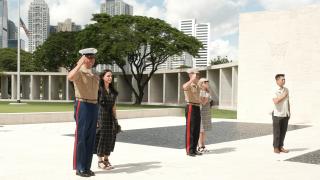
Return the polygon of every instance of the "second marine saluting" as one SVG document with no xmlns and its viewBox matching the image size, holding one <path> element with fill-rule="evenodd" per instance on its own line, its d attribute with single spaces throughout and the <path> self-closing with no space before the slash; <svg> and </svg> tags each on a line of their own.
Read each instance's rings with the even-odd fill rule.
<svg viewBox="0 0 320 180">
<path fill-rule="evenodd" d="M 186 103 L 187 103 L 185 111 L 186 121 L 186 152 L 188 156 L 202 155 L 201 153 L 197 151 L 197 146 L 199 137 L 200 129 L 200 123 L 201 119 L 200 112 L 200 87 L 198 86 L 199 76 L 199 72 L 195 69 L 190 69 L 187 71 L 189 75 L 189 81 L 184 84 L 183 87 Z"/>
</svg>

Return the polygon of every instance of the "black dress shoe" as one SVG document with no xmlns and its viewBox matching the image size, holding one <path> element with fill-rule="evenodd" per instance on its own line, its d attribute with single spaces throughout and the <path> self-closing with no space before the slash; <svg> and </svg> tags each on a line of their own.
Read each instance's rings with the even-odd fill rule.
<svg viewBox="0 0 320 180">
<path fill-rule="evenodd" d="M 83 177 L 90 177 L 90 174 L 88 172 L 84 171 L 76 171 L 76 175 Z"/>
<path fill-rule="evenodd" d="M 193 154 L 198 155 L 202 155 L 202 153 L 198 151 L 197 151 Z"/>
<path fill-rule="evenodd" d="M 95 176 L 95 173 L 91 170 L 86 170 L 85 172 L 91 176 Z"/>
<path fill-rule="evenodd" d="M 189 153 L 186 155 L 193 157 L 197 156 L 196 155 L 195 153 Z"/>
</svg>

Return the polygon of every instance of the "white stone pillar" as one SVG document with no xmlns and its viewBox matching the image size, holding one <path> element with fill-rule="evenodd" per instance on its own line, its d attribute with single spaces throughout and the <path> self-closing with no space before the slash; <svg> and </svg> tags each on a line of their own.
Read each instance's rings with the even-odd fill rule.
<svg viewBox="0 0 320 180">
<path fill-rule="evenodd" d="M 236 67 L 232 67 L 232 105 L 233 109 L 237 109 L 237 105 L 238 91 L 238 68 Z"/>
<path fill-rule="evenodd" d="M 34 80 L 34 76 L 32 75 L 30 75 L 30 82 L 29 86 L 30 90 L 30 94 L 29 99 L 32 100 L 33 100 L 34 89 L 33 84 Z"/>
<path fill-rule="evenodd" d="M 51 93 L 52 81 L 52 77 L 53 76 L 49 75 L 49 82 L 48 89 L 48 93 L 49 97 L 48 95 L 48 100 L 51 100 L 52 98 Z"/>
<path fill-rule="evenodd" d="M 12 100 L 16 100 L 17 96 L 17 84 L 16 80 L 16 78 L 17 80 L 16 75 L 11 75 L 11 98 Z"/>
<path fill-rule="evenodd" d="M 65 80 L 64 84 L 65 90 L 64 88 L 65 93 L 64 91 L 65 95 L 65 98 L 64 99 L 68 101 L 69 99 L 70 101 L 69 94 L 69 81 L 67 77 L 68 76 L 65 76 Z"/>
<path fill-rule="evenodd" d="M 178 73 L 178 88 L 177 86 L 178 90 L 177 88 L 178 94 L 178 102 L 176 103 L 180 104 L 181 100 L 181 89 L 182 91 L 181 86 L 181 73 Z"/>
<path fill-rule="evenodd" d="M 151 91 L 151 87 L 152 85 L 151 81 L 152 77 L 148 83 L 148 103 L 150 104 L 152 99 L 151 96 L 152 95 Z"/>
<path fill-rule="evenodd" d="M 166 103 L 166 80 L 167 74 L 165 73 L 163 73 L 163 83 L 162 81 L 163 84 L 162 93 L 163 91 L 162 96 L 163 94 L 162 101 L 164 103 Z"/>
</svg>

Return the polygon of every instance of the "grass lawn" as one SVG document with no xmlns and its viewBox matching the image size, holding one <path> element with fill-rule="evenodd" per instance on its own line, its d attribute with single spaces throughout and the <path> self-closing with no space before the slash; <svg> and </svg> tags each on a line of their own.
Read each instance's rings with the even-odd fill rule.
<svg viewBox="0 0 320 180">
<path fill-rule="evenodd" d="M 11 102 L 0 102 L 0 113 L 13 113 L 34 112 L 59 112 L 72 111 L 74 110 L 73 103 L 58 103 L 46 102 L 48 103 L 40 102 L 27 102 L 27 104 L 23 105 L 14 105 L 8 104 Z M 117 109 L 122 110 L 135 109 L 156 108 L 169 108 L 173 106 L 166 106 L 146 105 L 141 105 L 141 106 L 129 104 L 119 104 L 118 106 L 117 104 Z"/>
<path fill-rule="evenodd" d="M 233 119 L 236 119 L 237 117 L 237 111 L 229 110 L 213 109 L 212 112 L 212 117 L 215 118 Z"/>
<path fill-rule="evenodd" d="M 28 101 L 26 105 L 12 105 L 8 104 L 11 102 L 0 102 L 0 113 L 13 113 L 34 112 L 58 112 L 73 111 L 73 103 L 58 103 L 46 102 L 48 103 L 40 102 L 29 102 Z M 122 104 L 118 104 L 117 107 L 118 110 L 140 109 L 153 108 L 177 108 L 176 106 L 172 106 L 152 105 L 142 105 Z M 212 117 L 215 118 L 236 119 L 237 117 L 237 112 L 235 111 L 227 110 L 213 109 L 212 113 Z"/>
</svg>

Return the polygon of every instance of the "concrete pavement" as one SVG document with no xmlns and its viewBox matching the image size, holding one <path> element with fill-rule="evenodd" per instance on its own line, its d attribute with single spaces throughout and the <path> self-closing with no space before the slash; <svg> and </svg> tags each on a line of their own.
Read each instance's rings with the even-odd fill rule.
<svg viewBox="0 0 320 180">
<path fill-rule="evenodd" d="M 97 159 L 95 155 L 91 166 L 96 175 L 88 179 L 154 179 L 191 179 L 242 180 L 255 179 L 270 180 L 285 179 L 296 180 L 301 179 L 320 180 L 320 164 L 311 164 L 311 160 L 305 159 L 307 163 L 290 161 L 288 160 L 320 149 L 320 126 L 292 126 L 292 130 L 288 131 L 285 142 L 286 146 L 291 152 L 287 154 L 274 154 L 272 150 L 272 133 L 267 129 L 262 133 L 257 133 L 261 128 L 258 123 L 244 124 L 235 120 L 213 119 L 216 134 L 211 134 L 209 138 L 215 136 L 236 136 L 242 138 L 226 138 L 222 141 L 211 142 L 207 147 L 210 152 L 201 156 L 193 157 L 186 156 L 185 151 L 181 146 L 171 146 L 171 143 L 183 140 L 184 136 L 182 129 L 185 121 L 183 117 L 159 117 L 155 118 L 147 118 L 125 119 L 119 121 L 124 131 L 119 137 L 115 148 L 115 152 L 111 154 L 110 160 L 115 169 L 107 171 L 97 169 Z M 75 125 L 72 121 L 63 123 L 16 125 L 0 125 L 0 180 L 64 180 L 87 179 L 75 175 L 75 171 L 72 170 L 73 136 Z M 150 143 L 140 143 L 135 139 L 141 139 Z M 243 136 L 245 132 L 253 136 Z M 153 142 L 161 140 L 161 144 Z M 169 128 L 178 128 L 173 131 Z M 315 163 L 320 162 L 315 159 Z M 243 127 L 250 126 L 250 128 Z"/>
</svg>

